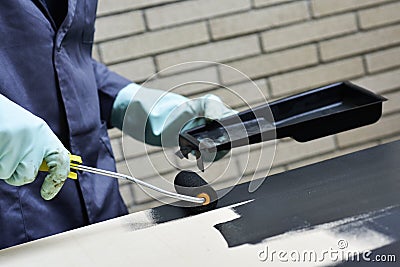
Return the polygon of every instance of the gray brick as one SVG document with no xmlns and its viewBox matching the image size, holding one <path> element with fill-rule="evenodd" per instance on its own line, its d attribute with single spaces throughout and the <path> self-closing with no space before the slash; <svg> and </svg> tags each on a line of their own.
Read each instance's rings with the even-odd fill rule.
<svg viewBox="0 0 400 267">
<path fill-rule="evenodd" d="M 130 206 L 128 206 L 128 209 L 129 213 L 135 213 L 140 211 L 144 211 L 150 209 L 163 205 L 164 205 L 164 203 L 156 201 L 151 201 L 153 202 L 148 202 L 140 204 L 135 203 L 134 205 Z"/>
<path fill-rule="evenodd" d="M 318 139 L 304 143 L 300 143 L 295 141 L 283 142 L 278 143 L 274 160 L 274 164 L 277 165 L 285 164 L 296 161 L 300 159 L 329 152 L 334 151 L 335 147 L 334 139 L 331 135 L 320 139 Z"/>
<path fill-rule="evenodd" d="M 383 103 L 383 113 L 385 114 L 389 113 L 396 112 L 400 111 L 400 104 L 399 106 L 400 100 L 400 91 L 398 91 L 388 94 L 384 94 L 384 98 L 385 97 L 389 100 Z"/>
<path fill-rule="evenodd" d="M 323 42 L 320 45 L 322 58 L 325 60 L 328 60 L 340 58 L 373 50 L 379 49 L 379 48 L 400 43 L 400 25 L 388 27 L 366 32 L 359 33 L 357 34 Z"/>
<path fill-rule="evenodd" d="M 274 156 L 276 152 L 276 144 L 277 144 L 276 140 L 261 143 L 255 146 L 253 145 L 246 147 L 237 148 L 240 152 L 240 157 L 237 164 L 242 171 L 247 175 L 251 174 L 255 174 L 259 177 L 264 177 L 267 175 L 268 171 L 274 164 Z"/>
<path fill-rule="evenodd" d="M 261 7 L 268 6 L 272 5 L 279 4 L 292 1 L 293 0 L 254 0 L 254 3 L 255 7 Z"/>
<path fill-rule="evenodd" d="M 251 81 L 229 86 L 226 88 L 221 88 L 208 92 L 220 97 L 223 102 L 227 105 L 233 108 L 242 107 L 248 108 L 256 104 L 265 103 L 268 98 L 268 92 L 267 85 L 265 80 L 254 80 L 255 85 Z"/>
<path fill-rule="evenodd" d="M 121 63 L 109 66 L 110 70 L 114 71 L 119 74 L 133 81 L 140 81 L 144 80 L 148 78 L 156 72 L 153 60 L 149 57 L 136 60 Z"/>
<path fill-rule="evenodd" d="M 376 52 L 371 54 L 366 55 L 366 60 L 369 72 L 374 72 L 379 71 L 398 66 L 400 66 L 400 47 L 396 47 L 394 48 Z"/>
<path fill-rule="evenodd" d="M 263 80 L 254 80 L 255 85 L 251 82 L 246 82 L 239 84 L 228 86 L 228 89 L 232 91 L 232 93 L 226 93 L 229 91 L 223 89 L 219 89 L 213 93 L 222 98 L 224 102 L 233 107 L 245 106 L 245 107 L 249 108 L 249 106 L 255 106 L 252 104 L 257 104 L 264 103 L 269 100 L 268 87 L 266 82 L 263 78 Z"/>
<path fill-rule="evenodd" d="M 228 154 L 224 159 L 225 161 L 230 160 L 229 165 L 226 163 L 217 168 L 217 173 L 225 172 L 213 185 L 213 187 L 224 188 L 232 186 L 236 184 L 245 182 L 246 181 L 242 178 L 251 174 L 255 174 L 259 178 L 267 175 L 270 166 L 273 159 L 272 155 L 273 155 L 274 150 L 270 145 L 266 150 L 267 144 L 261 151 L 261 144 L 257 144 L 259 145 L 247 146 L 231 149 L 231 158 L 228 158 Z M 213 178 L 213 175 L 209 176 Z M 252 177 L 248 177 L 249 180 Z M 206 169 L 206 174 L 208 172 Z"/>
<path fill-rule="evenodd" d="M 268 176 L 270 176 L 283 172 L 284 172 L 287 170 L 283 167 L 275 167 L 273 166 L 270 171 L 269 170 Z M 256 179 L 258 177 L 261 178 L 261 176 L 255 176 Z"/>
<path fill-rule="evenodd" d="M 301 160 L 287 165 L 289 170 L 296 169 L 305 166 L 313 164 L 326 160 L 333 158 L 337 156 L 337 153 L 334 151 L 331 152 L 327 154 L 317 155 L 315 155 L 315 157 L 304 159 L 306 160 Z"/>
<path fill-rule="evenodd" d="M 272 161 L 273 149 L 270 145 L 264 145 L 263 154 L 259 154 L 261 145 L 256 145 L 237 148 L 232 149 L 230 154 L 226 155 L 222 160 L 215 162 L 210 166 L 206 170 L 202 177 L 211 182 L 214 189 L 222 189 L 233 185 L 237 183 L 240 178 L 240 183 L 246 181 L 241 178 L 246 175 L 255 173 L 259 178 L 262 176 L 267 174 L 266 170 L 269 168 Z M 194 164 L 190 164 L 190 166 L 196 168 Z M 260 160 L 260 165 L 256 164 Z M 268 146 L 268 149 L 265 148 Z"/>
<path fill-rule="evenodd" d="M 155 203 L 158 200 L 165 200 L 169 199 L 162 194 L 147 188 L 140 186 L 136 185 L 132 185 L 133 194 L 134 196 L 135 204 L 139 204 L 147 202 Z M 176 172 L 165 175 L 155 175 L 150 178 L 142 179 L 146 182 L 166 190 L 174 192 L 175 191 L 173 185 L 173 180 L 176 174 Z"/>
<path fill-rule="evenodd" d="M 203 69 L 197 70 L 175 75 L 173 76 L 162 77 L 156 76 L 157 79 L 153 79 L 145 84 L 143 85 L 146 87 L 160 89 L 180 94 L 187 95 L 192 95 L 196 93 L 215 88 L 215 84 L 219 84 L 217 71 L 216 67 L 210 67 Z"/>
<path fill-rule="evenodd" d="M 390 4 L 362 11 L 359 12 L 360 22 L 362 28 L 367 29 L 372 27 L 379 26 L 400 21 L 399 11 L 400 9 L 400 3 L 398 2 L 396 3 Z"/>
<path fill-rule="evenodd" d="M 208 41 L 208 35 L 205 23 L 197 23 L 183 26 L 154 32 L 150 32 L 134 36 L 111 41 L 100 44 L 100 48 L 102 52 L 104 62 L 110 63 L 122 60 L 130 59 L 167 51 L 201 43 Z"/>
<path fill-rule="evenodd" d="M 157 175 L 160 173 L 164 173 L 175 169 L 173 165 L 169 162 L 163 152 L 164 151 L 159 151 L 161 152 L 141 156 L 136 158 L 130 159 L 126 161 L 128 166 L 134 177 L 141 179 L 143 179 Z"/>
<path fill-rule="evenodd" d="M 128 205 L 128 206 L 133 204 L 134 202 L 134 196 L 133 191 L 130 185 L 128 184 L 124 184 L 119 186 L 119 190 L 123 199 L 125 204 Z"/>
<path fill-rule="evenodd" d="M 156 57 L 157 62 L 160 69 L 163 69 L 176 64 L 193 61 L 204 61 L 223 62 L 234 59 L 257 54 L 261 52 L 260 50 L 258 38 L 257 36 L 247 36 L 245 37 L 237 38 L 203 45 L 163 54 Z M 187 70 L 189 66 L 185 66 L 185 70 Z"/>
<path fill-rule="evenodd" d="M 311 3 L 314 15 L 321 16 L 341 12 L 353 10 L 361 8 L 379 4 L 390 1 L 391 0 L 311 0 Z"/>
<path fill-rule="evenodd" d="M 356 19 L 354 14 L 345 14 L 343 15 L 314 20 L 274 30 L 270 30 L 262 34 L 262 39 L 264 50 L 268 51 L 305 43 L 312 42 L 352 32 L 357 30 Z"/>
<path fill-rule="evenodd" d="M 115 138 L 117 139 L 111 139 L 111 143 L 114 156 L 117 161 L 119 161 L 123 159 L 123 156 L 121 143 L 119 138 Z"/>
<path fill-rule="evenodd" d="M 293 93 L 301 90 L 313 88 L 323 85 L 357 77 L 364 73 L 362 61 L 359 57 L 318 66 L 297 71 L 276 76 L 270 78 L 273 95 L 283 95 Z"/>
<path fill-rule="evenodd" d="M 121 136 L 121 132 L 120 130 L 116 128 L 113 128 L 108 130 L 108 134 L 111 139 L 120 138 Z"/>
<path fill-rule="evenodd" d="M 234 181 L 240 177 L 241 173 L 237 165 L 237 161 L 236 161 L 234 156 L 225 155 L 225 158 L 211 164 L 207 167 L 204 173 L 200 174 L 202 178 L 206 180 L 209 184 L 213 186 L 214 189 L 221 189 L 217 185 L 223 182 L 228 180 L 230 185 L 234 184 Z"/>
<path fill-rule="evenodd" d="M 218 63 L 209 61 L 195 61 L 183 62 L 175 65 L 171 65 L 165 68 L 161 68 L 157 65 L 159 65 L 156 60 L 156 64 L 158 68 L 158 73 L 160 77 L 165 77 L 177 74 L 182 74 L 185 72 L 202 69 L 209 67 L 216 66 L 222 63 Z M 177 50 L 172 52 L 173 53 L 181 50 Z M 156 58 L 158 57 L 157 55 Z"/>
<path fill-rule="evenodd" d="M 210 21 L 212 36 L 217 39 L 253 32 L 273 27 L 307 19 L 309 16 L 307 6 L 305 1 L 296 1 L 296 2 L 281 6 L 262 9 L 255 10 L 248 12 L 215 19 Z"/>
<path fill-rule="evenodd" d="M 96 29 L 94 38 L 96 42 L 101 41 L 108 39 L 127 35 L 142 32 L 145 30 L 144 20 L 141 12 L 136 10 L 135 12 L 131 12 L 110 16 L 99 18 L 96 21 Z"/>
<path fill-rule="evenodd" d="M 241 179 L 241 183 L 243 183 L 251 181 L 253 179 L 259 179 L 265 177 L 266 177 L 266 173 L 264 169 L 263 171 L 257 171 L 254 173 L 249 174 L 244 177 Z M 276 174 L 281 173 L 286 171 L 287 170 L 283 167 L 274 167 L 267 173 L 268 177 L 269 177 Z"/>
<path fill-rule="evenodd" d="M 397 134 L 397 135 L 389 137 L 390 138 L 385 138 L 380 140 L 380 143 L 383 144 L 391 142 L 398 141 L 400 140 L 400 134 Z"/>
<path fill-rule="evenodd" d="M 100 56 L 99 54 L 98 47 L 95 43 L 95 45 L 93 45 L 92 52 L 92 58 L 96 60 L 97 61 L 101 62 Z"/>
<path fill-rule="evenodd" d="M 221 0 L 217 1 L 213 0 L 195 0 L 191 1 L 184 1 L 176 3 L 153 8 L 146 10 L 146 15 L 150 29 L 154 29 L 197 20 L 209 18 L 220 15 L 242 10 L 246 10 L 250 8 L 250 0 Z"/>
<path fill-rule="evenodd" d="M 176 164 L 179 169 L 187 169 L 185 170 L 191 169 L 195 169 L 197 165 L 195 157 L 190 155 L 189 159 L 184 158 L 182 159 L 178 159 L 176 160 Z"/>
<path fill-rule="evenodd" d="M 136 184 L 129 182 L 129 183 L 119 187 L 123 187 L 121 193 L 124 194 L 123 198 L 125 202 L 128 206 L 129 212 L 134 212 L 138 210 L 142 210 L 147 209 L 165 204 L 165 202 L 160 201 L 166 201 L 170 204 L 172 199 L 170 199 L 159 193 L 152 190 Z M 175 190 L 170 186 L 162 179 L 165 179 L 165 175 L 161 176 L 155 176 L 150 178 L 144 179 L 140 179 L 151 184 L 162 187 L 169 190 Z M 166 178 L 169 180 L 170 178 Z"/>
<path fill-rule="evenodd" d="M 334 151 L 327 154 L 318 155 L 315 157 L 299 161 L 288 165 L 288 170 L 294 169 L 323 161 L 344 155 L 372 147 L 378 145 L 378 143 L 376 142 L 371 142 L 369 143 L 368 143 L 349 148 L 343 149 L 338 151 Z"/>
<path fill-rule="evenodd" d="M 264 55 L 245 59 L 230 63 L 230 66 L 246 74 L 251 78 L 257 78 L 273 74 L 275 73 L 287 71 L 298 68 L 312 65 L 317 63 L 317 51 L 315 45 L 309 45 L 306 46 Z M 221 68 L 221 76 L 224 83 L 231 83 L 245 80 L 245 78 L 237 72 L 227 68 Z"/>
<path fill-rule="evenodd" d="M 395 89 L 400 88 L 400 69 L 399 69 L 392 71 L 378 74 L 370 76 L 363 77 L 359 79 L 353 80 L 353 82 L 361 86 L 369 89 L 377 93 L 384 93 Z"/>
<path fill-rule="evenodd" d="M 371 141 L 361 144 L 357 144 L 349 147 L 343 148 L 341 148 L 335 152 L 336 157 L 343 156 L 341 155 L 346 155 L 352 153 L 363 150 L 379 145 L 379 142 L 377 141 Z"/>
<path fill-rule="evenodd" d="M 384 117 L 380 119 L 377 123 L 367 126 L 348 131 L 337 135 L 338 139 L 339 146 L 343 147 L 355 144 L 361 143 L 378 139 L 390 135 L 394 133 L 400 133 L 400 114 L 395 114 L 393 115 Z"/>
<path fill-rule="evenodd" d="M 116 164 L 117 172 L 122 174 L 131 175 L 131 174 L 127 166 L 125 161 L 121 161 Z"/>
<path fill-rule="evenodd" d="M 175 1 L 177 0 L 117 0 L 119 1 L 111 0 L 99 0 L 98 3 L 98 9 L 97 11 L 98 15 L 111 14 L 109 13 L 119 12 L 127 10 L 142 8 L 159 4 L 162 4 Z"/>
<path fill-rule="evenodd" d="M 125 134 L 124 135 L 122 139 L 122 144 L 124 156 L 126 158 L 136 157 L 148 154 L 149 153 L 153 153 L 161 150 L 161 148 L 144 144 L 144 143 L 133 138 Z"/>
</svg>

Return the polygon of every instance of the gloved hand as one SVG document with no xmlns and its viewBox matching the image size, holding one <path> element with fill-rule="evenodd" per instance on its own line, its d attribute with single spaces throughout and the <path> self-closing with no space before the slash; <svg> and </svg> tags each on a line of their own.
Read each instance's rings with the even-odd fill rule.
<svg viewBox="0 0 400 267">
<path fill-rule="evenodd" d="M 19 186 L 33 182 L 37 175 L 41 163 L 45 160 L 49 168 L 49 172 L 44 181 L 41 188 L 41 196 L 46 200 L 50 200 L 59 192 L 69 173 L 69 153 L 57 137 L 43 120 L 1 95 L 0 96 L 0 178 L 10 185 Z"/>
<path fill-rule="evenodd" d="M 132 83 L 120 91 L 115 100 L 111 116 L 111 124 L 138 140 L 154 145 L 168 147 L 177 146 L 180 132 L 205 123 L 207 119 L 214 120 L 229 116 L 237 112 L 227 108 L 217 96 L 209 94 L 199 98 L 192 100 L 177 94 L 160 90 L 145 88 Z M 223 157 L 217 155 L 217 158 Z"/>
</svg>

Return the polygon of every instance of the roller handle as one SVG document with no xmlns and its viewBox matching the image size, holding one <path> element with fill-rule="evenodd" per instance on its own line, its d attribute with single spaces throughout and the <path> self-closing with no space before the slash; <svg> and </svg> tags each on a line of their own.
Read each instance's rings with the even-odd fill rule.
<svg viewBox="0 0 400 267">
<path fill-rule="evenodd" d="M 78 178 L 76 170 L 73 168 L 76 166 L 82 164 L 82 160 L 80 156 L 70 154 L 70 171 L 68 175 L 68 178 L 76 180 Z M 39 171 L 48 172 L 49 170 L 49 169 L 45 160 L 43 160 L 43 161 L 39 168 Z"/>
</svg>

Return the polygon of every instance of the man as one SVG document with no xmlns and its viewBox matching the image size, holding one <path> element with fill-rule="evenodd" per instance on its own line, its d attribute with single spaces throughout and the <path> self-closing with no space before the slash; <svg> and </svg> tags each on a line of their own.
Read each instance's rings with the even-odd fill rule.
<svg viewBox="0 0 400 267">
<path fill-rule="evenodd" d="M 91 58 L 97 1 L 93 0 L 6 0 L 0 2 L 0 32 L 2 40 L 0 44 L 0 180 L 0 219 L 0 249 L 125 214 L 127 210 L 118 191 L 118 184 L 115 179 L 82 172 L 77 180 L 66 179 L 69 172 L 69 153 L 81 156 L 85 165 L 115 171 L 115 164 L 106 128 L 115 127 L 122 129 L 125 113 L 128 134 L 154 145 L 161 145 L 161 134 L 177 132 L 187 120 L 202 115 L 218 118 L 232 113 L 215 96 L 205 96 L 195 103 L 187 102 L 187 98 L 171 93 L 167 94 L 154 106 L 155 102 L 163 95 L 162 91 L 140 88 L 126 79 L 110 71 L 104 66 Z M 43 159 L 49 167 L 49 173 L 37 172 Z M 177 106 L 183 107 L 168 120 L 164 118 Z"/>
</svg>

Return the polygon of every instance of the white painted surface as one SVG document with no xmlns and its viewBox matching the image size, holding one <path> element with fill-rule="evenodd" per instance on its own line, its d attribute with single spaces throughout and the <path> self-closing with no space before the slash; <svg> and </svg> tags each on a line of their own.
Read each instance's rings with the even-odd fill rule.
<svg viewBox="0 0 400 267">
<path fill-rule="evenodd" d="M 267 245 L 269 250 L 301 251 L 308 250 L 313 250 L 319 253 L 330 248 L 337 249 L 337 241 L 344 238 L 348 243 L 347 250 L 358 251 L 380 247 L 391 242 L 390 238 L 366 228 L 362 228 L 362 220 L 368 220 L 369 216 L 351 218 L 317 226 L 310 229 L 290 232 L 267 239 L 256 245 L 247 244 L 230 248 L 220 233 L 212 226 L 216 224 L 234 220 L 240 216 L 233 211 L 232 206 L 218 209 L 191 217 L 154 225 L 150 210 L 129 215 L 28 243 L 0 251 L 0 265 L 9 267 L 30 266 L 50 267 L 99 266 L 162 266 L 265 266 L 272 262 L 260 261 L 258 255 Z M 340 231 L 341 226 L 357 229 L 358 234 L 354 232 L 347 234 Z M 317 263 L 303 262 L 297 266 L 323 265 L 330 262 L 326 261 Z M 279 266 L 282 262 L 274 261 L 272 266 Z M 246 205 L 246 201 L 233 206 Z"/>
</svg>

